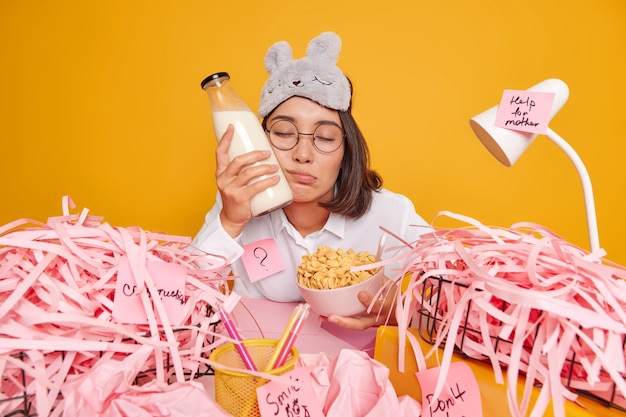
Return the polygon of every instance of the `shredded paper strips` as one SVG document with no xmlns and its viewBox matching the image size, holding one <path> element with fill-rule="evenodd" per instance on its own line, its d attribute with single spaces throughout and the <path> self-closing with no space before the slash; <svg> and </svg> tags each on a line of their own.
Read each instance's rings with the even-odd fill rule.
<svg viewBox="0 0 626 417">
<path fill-rule="evenodd" d="M 46 224 L 27 219 L 16 221 L 0 227 L 0 369 L 2 376 L 0 391 L 0 415 L 33 406 L 38 416 L 60 415 L 64 408 L 62 390 L 78 378 L 85 378 L 91 369 L 103 368 L 104 364 L 123 360 L 141 350 L 140 361 L 135 360 L 135 378 L 142 378 L 161 387 L 162 392 L 172 391 L 171 384 L 185 384 L 202 372 L 200 357 L 206 357 L 215 346 L 224 342 L 223 336 L 214 332 L 216 319 L 212 307 L 217 302 L 234 303 L 218 271 L 224 267 L 224 261 L 216 257 L 190 250 L 190 238 L 148 232 L 138 227 L 114 227 L 84 210 L 77 214 L 70 214 L 72 201 L 67 196 L 63 200 L 63 215 L 49 218 Z M 182 297 L 179 293 L 182 316 L 177 323 L 171 323 L 166 310 L 154 281 L 146 266 L 149 261 L 180 265 L 186 273 Z M 116 320 L 113 312 L 115 305 L 116 277 L 123 262 L 129 265 L 136 284 L 135 293 L 139 295 L 147 319 L 145 323 L 130 324 Z M 72 392 L 73 402 L 80 401 Z"/>
<path fill-rule="evenodd" d="M 21 410 L 44 417 L 79 415 L 81 409 L 104 417 L 107 409 L 137 410 L 137 415 L 224 415 L 194 378 L 212 363 L 207 359 L 214 347 L 231 340 L 216 330 L 216 303 L 222 303 L 229 312 L 239 300 L 219 273 L 228 265 L 226 260 L 190 248 L 190 238 L 145 231 L 138 227 L 114 227 L 85 210 L 71 215 L 71 200 L 63 198 L 63 215 L 49 218 L 46 224 L 24 218 L 0 227 L 0 416 Z M 467 223 L 465 228 L 437 228 L 414 242 L 402 242 L 403 249 L 375 266 L 402 265 L 394 281 L 404 289 L 397 292 L 396 317 L 400 334 L 399 365 L 403 371 L 406 335 L 415 354 L 419 370 L 425 370 L 424 354 L 407 327 L 418 324 L 420 336 L 433 345 L 430 356 L 442 348 L 441 369 L 435 393 L 441 392 L 454 352 L 491 364 L 496 382 L 506 383 L 511 416 L 542 416 L 551 404 L 556 417 L 564 416 L 564 402 L 585 395 L 617 407 L 626 407 L 626 362 L 624 352 L 626 333 L 626 268 L 603 259 L 604 253 L 589 253 L 536 224 L 520 223 L 508 228 L 490 228 L 468 217 L 444 211 L 439 214 Z M 176 265 L 185 271 L 177 318 L 172 319 L 153 270 L 163 264 Z M 124 271 L 131 275 L 145 321 L 120 320 L 116 310 L 117 281 Z M 539 395 L 531 400 L 533 387 L 539 387 Z M 523 393 L 518 395 L 517 384 L 523 384 Z"/>
<path fill-rule="evenodd" d="M 445 216 L 467 223 L 467 227 L 446 229 L 441 228 L 422 236 L 402 258 L 404 269 L 396 281 L 404 280 L 405 290 L 398 295 L 397 316 L 401 328 L 416 315 L 421 335 L 434 346 L 427 355 L 434 354 L 439 347 L 443 347 L 442 368 L 438 390 L 442 387 L 453 352 L 490 363 L 497 382 L 502 383 L 506 374 L 509 409 L 513 416 L 542 416 L 551 401 L 555 416 L 564 416 L 563 401 L 576 399 L 582 393 L 607 404 L 623 406 L 626 393 L 624 343 L 626 332 L 626 269 L 601 258 L 605 253 L 590 253 L 567 242 L 552 232 L 535 224 L 521 223 L 508 228 L 490 228 L 468 217 L 442 211 L 438 216 Z M 531 392 L 534 384 L 540 385 L 540 394 L 531 405 Z M 525 384 L 521 400 L 516 392 L 518 383 Z M 416 352 L 418 363 L 423 365 L 420 352 Z"/>
</svg>

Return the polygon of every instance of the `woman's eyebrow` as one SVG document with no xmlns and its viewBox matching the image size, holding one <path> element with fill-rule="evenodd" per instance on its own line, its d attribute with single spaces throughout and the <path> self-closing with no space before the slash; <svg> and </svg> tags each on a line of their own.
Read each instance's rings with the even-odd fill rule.
<svg viewBox="0 0 626 417">
<path fill-rule="evenodd" d="M 297 122 L 295 118 L 287 115 L 279 115 L 281 114 L 273 116 L 268 120 L 269 125 L 270 124 L 276 121 L 283 120 L 292 122 L 293 124 L 297 126 Z M 341 125 L 335 121 L 331 120 L 322 119 L 315 122 L 314 121 L 314 125 L 318 126 L 324 124 L 330 124 L 335 125 L 341 128 Z"/>
<path fill-rule="evenodd" d="M 270 121 L 280 120 L 284 120 L 289 121 L 293 123 L 295 123 L 295 118 L 285 115 L 275 115 L 270 118 Z"/>
</svg>

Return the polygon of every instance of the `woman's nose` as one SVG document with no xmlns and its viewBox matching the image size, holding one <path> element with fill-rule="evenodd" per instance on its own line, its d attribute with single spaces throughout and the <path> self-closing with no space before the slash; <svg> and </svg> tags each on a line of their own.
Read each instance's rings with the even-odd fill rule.
<svg viewBox="0 0 626 417">
<path fill-rule="evenodd" d="M 300 139 L 294 148 L 293 159 L 301 163 L 307 163 L 312 161 L 315 151 L 312 136 L 304 135 L 300 134 Z"/>
</svg>

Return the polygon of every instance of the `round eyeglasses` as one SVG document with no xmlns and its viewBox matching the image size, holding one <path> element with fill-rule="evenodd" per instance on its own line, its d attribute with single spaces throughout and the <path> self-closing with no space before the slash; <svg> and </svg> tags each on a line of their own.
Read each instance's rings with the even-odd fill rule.
<svg viewBox="0 0 626 417">
<path fill-rule="evenodd" d="M 314 147 L 321 153 L 331 153 L 340 148 L 346 135 L 338 125 L 331 123 L 322 123 L 318 125 L 312 133 L 303 133 L 299 132 L 295 124 L 287 120 L 279 120 L 271 125 L 269 129 L 265 128 L 265 131 L 269 133 L 269 138 L 273 146 L 280 150 L 292 150 L 298 143 L 301 135 L 312 137 Z"/>
</svg>

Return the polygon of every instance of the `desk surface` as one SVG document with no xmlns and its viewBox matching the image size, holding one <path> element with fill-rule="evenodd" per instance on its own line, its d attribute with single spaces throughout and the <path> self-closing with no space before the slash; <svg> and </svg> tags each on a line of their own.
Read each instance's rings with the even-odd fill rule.
<svg viewBox="0 0 626 417">
<path fill-rule="evenodd" d="M 323 352 L 330 356 L 335 356 L 343 349 L 356 349 L 365 351 L 390 369 L 390 379 L 398 395 L 410 395 L 421 402 L 419 387 L 415 374 L 417 367 L 415 361 L 407 351 L 405 358 L 406 367 L 404 373 L 398 372 L 398 335 L 397 328 L 389 326 L 360 332 L 343 329 L 319 321 L 317 314 L 309 314 L 296 341 L 296 346 L 301 353 L 317 354 Z M 233 312 L 233 316 L 242 335 L 247 338 L 265 337 L 278 339 L 297 303 L 280 303 L 262 299 L 242 299 Z M 489 365 L 455 356 L 454 360 L 466 362 L 475 374 L 480 386 L 484 417 L 501 417 L 508 414 L 506 384 L 496 384 L 492 369 Z M 586 409 L 571 402 L 566 402 L 566 415 L 576 417 L 591 417 L 595 416 L 614 417 L 626 417 L 626 412 L 605 406 L 597 402 L 581 397 L 580 402 Z M 433 347 L 424 341 L 415 333 L 423 351 L 426 352 Z M 428 368 L 437 366 L 436 358 L 432 357 L 427 360 Z M 554 416 L 551 406 L 545 416 Z M 533 401 L 539 390 L 535 389 Z M 519 396 L 522 393 L 520 385 Z"/>
<path fill-rule="evenodd" d="M 417 366 L 412 354 L 408 353 L 410 349 L 405 352 L 405 373 L 398 372 L 398 331 L 396 327 L 379 327 L 376 343 L 374 358 L 387 366 L 390 370 L 390 379 L 398 395 L 410 395 L 421 402 L 421 392 L 415 376 Z M 483 412 L 483 417 L 501 417 L 508 414 L 507 391 L 506 384 L 496 384 L 491 365 L 455 356 L 453 361 L 463 361 L 469 365 L 477 379 L 480 387 Z M 626 413 L 618 409 L 605 406 L 599 403 L 586 398 L 579 397 L 579 401 L 586 409 L 570 401 L 565 402 L 565 414 L 569 417 L 590 417 L 594 416 L 611 417 L 626 417 Z M 415 329 L 410 329 L 420 343 L 423 352 L 427 352 L 433 347 L 420 338 Z M 434 355 L 427 359 L 428 368 L 437 366 L 437 361 Z M 535 388 L 531 400 L 533 404 L 540 389 Z M 551 404 L 545 416 L 554 416 Z M 518 394 L 521 398 L 523 387 L 518 385 Z"/>
<path fill-rule="evenodd" d="M 323 352 L 332 357 L 336 356 L 342 349 L 357 349 L 368 353 L 373 356 L 376 337 L 376 329 L 370 329 L 361 332 L 344 329 L 330 323 L 318 321 L 318 314 L 311 313 L 306 319 L 296 340 L 295 345 L 301 354 L 316 354 Z M 243 298 L 233 310 L 232 316 L 244 338 L 266 338 L 279 339 L 297 303 L 290 303 L 274 302 L 266 299 L 252 298 Z"/>
</svg>

